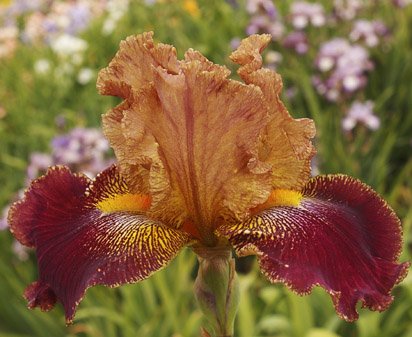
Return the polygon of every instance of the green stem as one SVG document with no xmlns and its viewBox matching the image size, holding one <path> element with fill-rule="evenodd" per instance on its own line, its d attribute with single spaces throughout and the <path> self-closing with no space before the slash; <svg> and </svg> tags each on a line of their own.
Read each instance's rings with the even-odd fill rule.
<svg viewBox="0 0 412 337">
<path fill-rule="evenodd" d="M 202 332 L 204 336 L 224 337 L 232 337 L 234 329 L 234 322 L 238 307 L 239 301 L 239 284 L 235 269 L 235 262 L 229 247 L 199 247 L 194 249 L 199 261 L 199 269 L 194 288 L 197 301 L 203 313 L 211 325 L 213 330 L 212 334 L 206 331 Z"/>
</svg>

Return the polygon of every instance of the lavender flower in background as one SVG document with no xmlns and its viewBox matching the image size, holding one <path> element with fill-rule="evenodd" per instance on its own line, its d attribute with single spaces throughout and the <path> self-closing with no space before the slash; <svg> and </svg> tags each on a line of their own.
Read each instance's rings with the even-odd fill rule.
<svg viewBox="0 0 412 337">
<path fill-rule="evenodd" d="M 88 27 L 90 21 L 92 16 L 91 9 L 84 3 L 79 3 L 72 6 L 67 10 L 67 14 L 70 21 L 70 24 L 66 28 L 66 32 L 70 34 L 74 35 L 82 31 Z"/>
<path fill-rule="evenodd" d="M 304 54 L 308 51 L 309 47 L 308 40 L 305 33 L 304 33 L 300 31 L 295 31 L 290 33 L 284 38 L 283 43 L 284 47 L 286 48 L 293 49 L 296 53 L 300 54 Z"/>
<path fill-rule="evenodd" d="M 109 143 L 99 129 L 76 127 L 67 134 L 55 137 L 51 142 L 52 150 L 51 154 L 43 153 L 32 153 L 30 157 L 30 162 L 27 168 L 26 185 L 28 185 L 32 180 L 45 173 L 49 166 L 58 165 L 65 165 L 69 167 L 72 172 L 82 172 L 86 174 L 91 178 L 95 177 L 96 175 L 114 162 L 114 160 L 108 156 L 109 150 Z M 27 259 L 28 255 L 27 250 L 19 244 L 15 243 L 12 248 L 17 257 L 22 260 Z M 10 206 L 8 205 L 3 210 L 0 220 L 0 230 L 4 230 L 8 227 L 7 220 L 8 210 Z M 18 198 L 22 197 L 24 190 L 18 192 Z"/>
<path fill-rule="evenodd" d="M 297 1 L 292 3 L 290 11 L 290 14 L 292 25 L 295 29 L 301 30 L 305 28 L 310 24 L 316 27 L 320 27 L 326 24 L 326 18 L 323 6 L 318 3 L 311 3 L 303 1 Z"/>
<path fill-rule="evenodd" d="M 254 15 L 260 13 L 266 13 L 269 17 L 274 18 L 277 16 L 277 12 L 276 8 L 271 0 L 248 0 L 246 4 L 246 10 L 249 14 Z"/>
<path fill-rule="evenodd" d="M 375 47 L 380 43 L 380 38 L 384 37 L 388 35 L 389 31 L 385 24 L 379 20 L 370 21 L 361 19 L 354 22 L 353 28 L 349 36 L 352 41 L 364 41 L 368 47 Z"/>
<path fill-rule="evenodd" d="M 248 0 L 246 4 L 246 10 L 251 16 L 250 22 L 246 29 L 247 36 L 258 33 L 268 33 L 272 35 L 272 39 L 276 41 L 281 39 L 284 33 L 285 28 L 283 24 L 279 13 L 271 0 Z"/>
<path fill-rule="evenodd" d="M 403 8 L 407 6 L 412 4 L 412 0 L 392 0 L 392 2 L 396 7 Z"/>
<path fill-rule="evenodd" d="M 0 22 L 7 25 L 14 25 L 18 22 L 21 30 L 17 34 L 23 42 L 34 44 L 44 43 L 51 44 L 63 34 L 76 35 L 85 30 L 89 25 L 92 19 L 100 16 L 105 13 L 106 9 L 110 12 L 109 4 L 110 0 L 74 0 L 70 1 L 30 0 L 14 0 L 6 7 L 0 11 Z M 116 4 L 122 1 L 116 0 Z"/>
<path fill-rule="evenodd" d="M 354 19 L 362 8 L 363 8 L 365 2 L 362 0 L 334 0 L 333 5 L 333 9 L 334 17 L 341 20 L 348 21 Z"/>
<path fill-rule="evenodd" d="M 36 152 L 31 154 L 30 159 L 30 163 L 26 171 L 26 183 L 29 183 L 31 180 L 35 179 L 46 171 L 48 167 L 53 165 L 53 161 L 51 155 L 44 153 L 40 153 Z"/>
<path fill-rule="evenodd" d="M 110 165 L 114 161 L 111 159 L 107 160 L 105 158 L 109 149 L 109 145 L 107 140 L 98 129 L 75 128 L 69 133 L 65 135 L 56 137 L 52 141 L 52 158 L 54 164 L 63 164 L 68 166 L 75 172 L 80 171 L 85 172 L 88 176 L 93 177 L 103 169 Z"/>
<path fill-rule="evenodd" d="M 15 0 L 10 2 L 9 6 L 5 9 L 3 14 L 5 18 L 13 19 L 13 20 L 17 17 L 29 12 L 39 10 L 46 4 L 47 0 Z"/>
<path fill-rule="evenodd" d="M 366 73 L 373 69 L 373 64 L 370 60 L 368 51 L 363 47 L 359 45 L 351 45 L 347 40 L 340 38 L 336 38 L 322 44 L 315 61 L 315 66 L 322 73 L 313 77 L 313 83 L 319 93 L 331 101 L 337 101 L 345 96 L 349 96 L 366 86 L 367 80 Z"/>
<path fill-rule="evenodd" d="M 230 46 L 231 50 L 236 50 L 239 46 L 241 42 L 241 39 L 238 37 L 233 38 L 230 42 Z"/>
<path fill-rule="evenodd" d="M 354 101 L 351 106 L 346 116 L 342 121 L 342 128 L 346 131 L 350 131 L 358 124 L 356 123 L 361 123 L 371 130 L 377 130 L 380 125 L 380 120 L 373 112 L 374 103 L 369 100 L 365 102 Z"/>
<path fill-rule="evenodd" d="M 5 230 L 8 228 L 7 215 L 9 211 L 11 205 L 7 205 L 2 211 L 2 213 L 0 219 L 0 231 Z"/>
</svg>

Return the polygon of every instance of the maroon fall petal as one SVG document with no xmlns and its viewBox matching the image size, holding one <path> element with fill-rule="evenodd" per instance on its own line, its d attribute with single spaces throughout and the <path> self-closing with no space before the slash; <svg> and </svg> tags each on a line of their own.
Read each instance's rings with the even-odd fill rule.
<svg viewBox="0 0 412 337">
<path fill-rule="evenodd" d="M 54 306 L 57 300 L 56 296 L 52 289 L 47 285 L 43 283 L 35 281 L 25 289 L 24 296 L 28 302 L 28 308 L 32 309 L 39 306 L 42 311 L 47 311 L 51 310 Z"/>
<path fill-rule="evenodd" d="M 309 293 L 314 285 L 320 285 L 331 295 L 337 312 L 344 319 L 351 321 L 358 319 L 356 303 L 361 300 L 363 307 L 381 311 L 386 309 L 392 301 L 391 289 L 406 276 L 409 263 L 397 264 L 401 246 L 401 229 L 399 220 L 393 211 L 380 196 L 369 187 L 354 178 L 342 175 L 330 175 L 313 178 L 304 188 L 299 206 L 278 206 L 263 211 L 243 223 L 219 228 L 218 233 L 228 238 L 235 248 L 239 255 L 258 254 L 261 269 L 271 282 L 283 282 L 299 294 Z"/>
<path fill-rule="evenodd" d="M 175 229 L 169 228 L 158 222 L 149 219 L 141 212 L 136 212 L 139 201 L 144 210 L 147 206 L 142 196 L 130 194 L 125 183 L 119 175 L 116 167 L 112 166 L 92 181 L 85 177 L 73 174 L 66 167 L 55 167 L 50 169 L 46 175 L 34 182 L 26 193 L 24 199 L 16 203 L 11 209 L 9 216 L 11 231 L 21 243 L 35 248 L 38 261 L 39 280 L 27 287 L 24 295 L 28 301 L 29 308 L 39 307 L 43 310 L 50 310 L 58 299 L 64 305 L 67 323 L 72 321 L 76 308 L 88 287 L 99 284 L 112 287 L 127 283 L 136 282 L 146 278 L 166 265 L 188 241 L 188 235 Z M 119 204 L 125 207 L 125 211 L 119 210 Z"/>
</svg>

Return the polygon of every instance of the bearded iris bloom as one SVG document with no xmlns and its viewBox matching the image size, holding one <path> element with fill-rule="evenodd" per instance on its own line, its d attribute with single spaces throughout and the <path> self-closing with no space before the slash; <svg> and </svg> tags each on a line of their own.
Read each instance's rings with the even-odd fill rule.
<svg viewBox="0 0 412 337">
<path fill-rule="evenodd" d="M 308 119 L 293 119 L 280 100 L 281 78 L 274 71 L 262 68 L 261 52 L 270 41 L 270 35 L 253 35 L 243 41 L 230 58 L 239 66 L 238 73 L 244 83 L 229 79 L 230 72 L 226 67 L 214 64 L 197 51 L 189 49 L 182 60 L 178 60 L 173 46 L 153 43 L 152 32 L 125 39 L 110 65 L 100 72 L 97 85 L 101 94 L 120 97 L 124 101 L 103 116 L 103 129 L 115 152 L 118 163 L 102 172 L 93 180 L 59 166 L 50 168 L 46 175 L 33 182 L 22 200 L 15 203 L 9 214 L 10 230 L 21 243 L 36 250 L 40 278 L 26 289 L 25 294 L 30 308 L 52 309 L 57 300 L 63 304 L 68 322 L 72 321 L 77 306 L 88 288 L 97 284 L 113 287 L 142 280 L 164 267 L 187 245 L 206 260 L 209 252 L 234 250 L 238 256 L 257 255 L 262 273 L 272 282 L 282 282 L 299 294 L 308 294 L 315 285 L 323 287 L 331 296 L 337 313 L 349 322 L 357 319 L 356 302 L 373 310 L 384 311 L 392 301 L 391 290 L 407 273 L 408 263 L 398 263 L 401 246 L 401 225 L 395 213 L 377 193 L 360 181 L 345 175 L 310 176 L 310 162 L 315 152 L 310 140 L 315 136 L 314 123 Z"/>
</svg>

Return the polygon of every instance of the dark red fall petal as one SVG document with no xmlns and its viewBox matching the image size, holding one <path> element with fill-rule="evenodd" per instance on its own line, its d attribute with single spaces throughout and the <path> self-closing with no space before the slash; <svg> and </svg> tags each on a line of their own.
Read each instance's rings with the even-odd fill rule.
<svg viewBox="0 0 412 337">
<path fill-rule="evenodd" d="M 344 319 L 351 321 L 358 319 L 356 308 L 357 301 L 362 301 L 363 307 L 381 311 L 386 309 L 392 301 L 391 289 L 406 276 L 409 263 L 397 264 L 401 246 L 401 229 L 399 220 L 393 211 L 381 197 L 369 187 L 354 178 L 342 175 L 331 175 L 312 178 L 303 190 L 303 198 L 298 207 L 284 206 L 274 207 L 261 212 L 247 221 L 237 225 L 219 227 L 218 233 L 228 238 L 239 255 L 258 254 L 261 268 L 271 282 L 282 282 L 299 294 L 309 293 L 314 285 L 320 285 L 331 295 L 337 312 Z"/>
<path fill-rule="evenodd" d="M 11 230 L 19 241 L 35 248 L 38 260 L 39 280 L 28 287 L 25 292 L 30 309 L 38 306 L 43 310 L 50 310 L 58 298 L 64 306 L 67 322 L 71 322 L 77 306 L 88 287 L 99 284 L 112 287 L 127 283 L 140 281 L 166 265 L 188 241 L 188 235 L 180 231 L 169 228 L 158 222 L 149 219 L 142 213 L 147 206 L 146 201 L 142 196 L 129 194 L 126 186 L 114 166 L 100 174 L 93 183 L 84 177 L 72 174 L 66 167 L 55 167 L 50 169 L 46 175 L 33 183 L 31 187 L 26 193 L 24 199 L 14 204 L 9 214 L 9 219 Z M 119 210 L 119 204 L 124 205 L 126 211 Z"/>
</svg>

